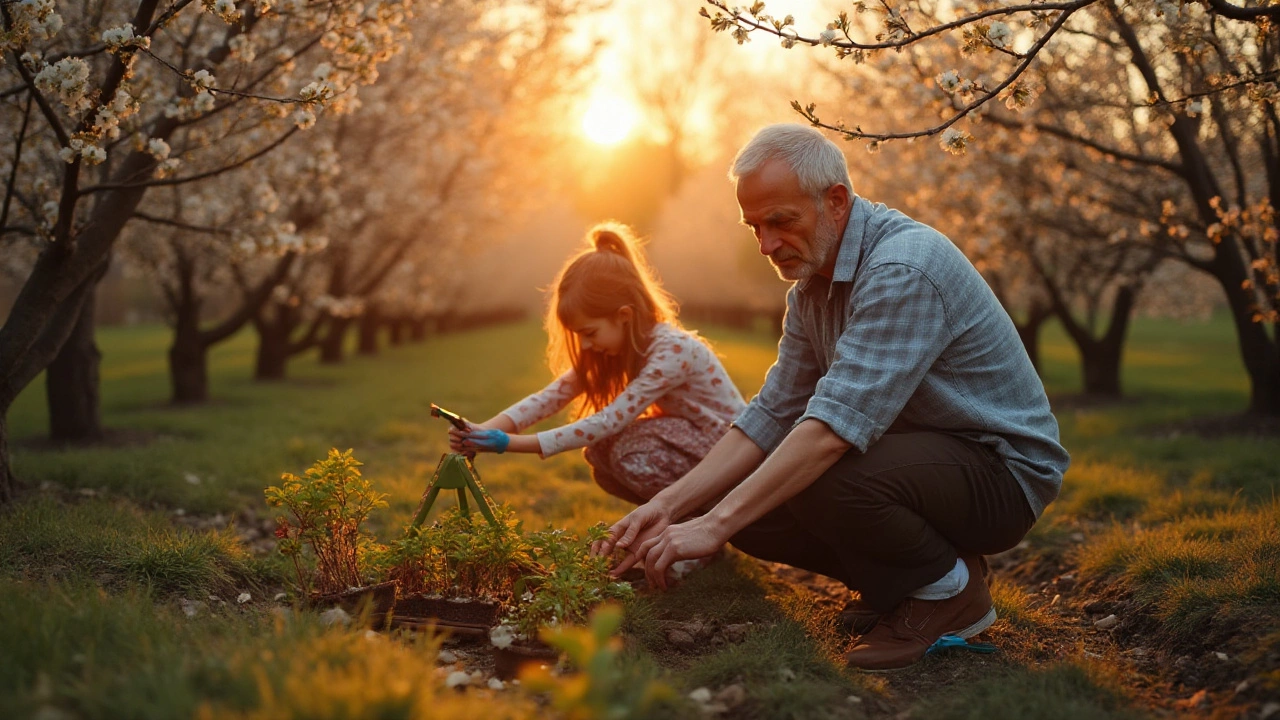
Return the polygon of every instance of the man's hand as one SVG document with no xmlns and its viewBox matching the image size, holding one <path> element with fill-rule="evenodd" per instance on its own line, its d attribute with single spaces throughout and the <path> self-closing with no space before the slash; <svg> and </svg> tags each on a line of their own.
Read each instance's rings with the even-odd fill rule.
<svg viewBox="0 0 1280 720">
<path fill-rule="evenodd" d="M 623 559 L 610 573 L 613 577 L 617 577 L 637 563 L 640 558 L 632 549 L 653 538 L 670 526 L 673 520 L 669 511 L 662 503 L 651 501 L 634 510 L 612 526 L 606 539 L 593 544 L 591 551 L 593 555 L 607 555 L 619 548 L 627 553 Z"/>
<path fill-rule="evenodd" d="M 669 527 L 639 545 L 632 556 L 644 562 L 646 577 L 651 586 L 667 589 L 666 573 L 673 563 L 680 560 L 701 558 L 713 554 L 723 546 L 728 539 L 719 537 L 704 517 L 699 517 Z"/>
</svg>

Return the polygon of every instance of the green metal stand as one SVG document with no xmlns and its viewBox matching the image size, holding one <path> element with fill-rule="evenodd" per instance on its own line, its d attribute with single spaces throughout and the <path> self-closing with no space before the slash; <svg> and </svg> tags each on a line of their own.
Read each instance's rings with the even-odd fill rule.
<svg viewBox="0 0 1280 720">
<path fill-rule="evenodd" d="M 481 486 L 479 476 L 471 459 L 461 453 L 448 453 L 443 455 L 435 471 L 409 529 L 417 529 L 425 520 L 440 491 L 452 489 L 457 491 L 458 505 L 463 515 L 469 515 L 471 511 L 467 496 L 469 492 L 474 499 L 480 512 L 489 523 L 496 526 L 496 521 L 488 499 Z"/>
</svg>

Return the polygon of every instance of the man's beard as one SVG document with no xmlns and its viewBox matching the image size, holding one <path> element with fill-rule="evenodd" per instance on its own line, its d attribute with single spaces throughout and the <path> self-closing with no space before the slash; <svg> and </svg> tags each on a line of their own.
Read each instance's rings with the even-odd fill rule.
<svg viewBox="0 0 1280 720">
<path fill-rule="evenodd" d="M 790 267 L 785 268 L 777 262 L 772 254 L 768 257 L 779 277 L 785 281 L 796 282 L 806 280 L 819 270 L 834 251 L 840 240 L 840 229 L 836 227 L 834 221 L 825 210 L 821 210 L 810 247 L 811 257 L 806 259 L 799 255 L 791 255 L 782 261 L 791 263 Z"/>
</svg>

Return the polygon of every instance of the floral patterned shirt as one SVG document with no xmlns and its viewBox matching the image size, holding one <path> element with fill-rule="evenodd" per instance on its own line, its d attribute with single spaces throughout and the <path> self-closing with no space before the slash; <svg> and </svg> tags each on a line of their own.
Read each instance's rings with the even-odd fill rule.
<svg viewBox="0 0 1280 720">
<path fill-rule="evenodd" d="M 538 433 L 537 438 L 544 457 L 575 448 L 585 447 L 619 432 L 652 405 L 663 416 L 686 418 L 702 429 L 726 431 L 733 420 L 747 405 L 712 349 L 697 335 L 662 322 L 655 326 L 646 355 L 647 359 L 639 374 L 610 404 L 599 412 L 567 425 Z M 561 410 L 583 391 L 572 368 L 540 391 L 527 397 L 503 411 L 521 431 Z"/>
</svg>

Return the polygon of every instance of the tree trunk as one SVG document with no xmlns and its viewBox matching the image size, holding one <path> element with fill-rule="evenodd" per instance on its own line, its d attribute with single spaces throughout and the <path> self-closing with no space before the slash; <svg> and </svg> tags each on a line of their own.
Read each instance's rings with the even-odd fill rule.
<svg viewBox="0 0 1280 720">
<path fill-rule="evenodd" d="M 345 350 L 345 337 L 351 321 L 347 318 L 331 317 L 328 321 L 328 327 L 324 338 L 320 344 L 320 360 L 322 364 L 338 364 L 343 361 Z"/>
<path fill-rule="evenodd" d="M 393 318 L 388 322 L 389 332 L 389 344 L 393 346 L 403 345 L 405 333 L 405 324 L 402 317 L 397 316 Z"/>
<path fill-rule="evenodd" d="M 99 370 L 101 354 L 96 344 L 94 334 L 95 326 L 96 290 L 90 289 L 82 305 L 79 317 L 72 332 L 47 368 L 46 375 L 46 389 L 50 426 L 50 439 L 56 443 L 86 443 L 101 440 L 103 436 L 100 408 Z"/>
<path fill-rule="evenodd" d="M 258 331 L 259 341 L 257 349 L 254 380 L 267 381 L 283 380 L 286 375 L 287 363 L 290 356 L 290 335 L 295 325 L 292 310 L 286 306 L 276 303 L 272 307 L 264 308 L 264 314 L 255 320 L 255 326 Z"/>
<path fill-rule="evenodd" d="M 12 502 L 16 491 L 17 482 L 11 468 L 11 460 L 9 452 L 7 418 L 8 407 L 0 408 L 0 506 L 5 506 Z"/>
<path fill-rule="evenodd" d="M 377 306 L 370 304 L 361 318 L 359 324 L 359 336 L 358 353 L 362 355 L 376 355 L 378 351 L 378 332 L 381 321 Z"/>
<path fill-rule="evenodd" d="M 1020 324 L 1015 321 L 1015 328 L 1033 366 L 1037 372 L 1041 371 L 1039 348 L 1039 334 L 1045 322 L 1054 315 L 1051 304 L 1035 302 L 1029 310 L 1027 320 Z"/>
<path fill-rule="evenodd" d="M 1091 344 L 1087 352 L 1084 346 L 1080 348 L 1082 356 L 1084 395 L 1112 399 L 1118 399 L 1122 396 L 1121 381 L 1120 377 L 1121 373 L 1123 343 L 1103 340 Z"/>
<path fill-rule="evenodd" d="M 200 336 L 198 303 L 191 302 L 174 307 L 175 317 L 174 336 L 168 355 L 172 394 L 171 401 L 175 404 L 196 404 L 206 402 L 208 398 L 207 347 Z"/>
<path fill-rule="evenodd" d="M 409 341 L 415 343 L 424 341 L 427 336 L 427 319 L 424 315 L 409 322 Z"/>
</svg>

